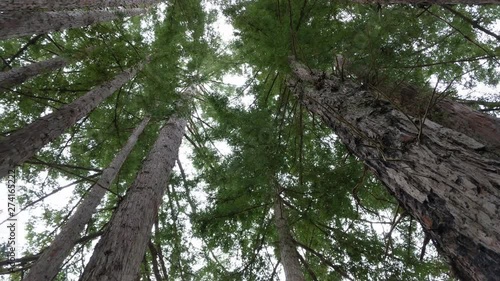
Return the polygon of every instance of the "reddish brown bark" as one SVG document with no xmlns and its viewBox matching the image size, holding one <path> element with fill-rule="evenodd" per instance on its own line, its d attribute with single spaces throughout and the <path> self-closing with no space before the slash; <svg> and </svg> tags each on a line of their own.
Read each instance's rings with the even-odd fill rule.
<svg viewBox="0 0 500 281">
<path fill-rule="evenodd" d="M 297 91 L 301 102 L 312 112 L 321 117 L 326 124 L 332 128 L 346 146 L 370 168 L 378 179 L 385 184 L 388 189 L 413 217 L 417 219 L 431 236 L 436 246 L 452 266 L 457 276 L 463 280 L 497 280 L 500 272 L 500 159 L 497 154 L 485 150 L 485 145 L 461 133 L 428 120 L 424 122 L 421 132 L 415 125 L 418 119 L 410 120 L 388 102 L 377 99 L 368 91 L 353 82 L 315 72 L 292 60 L 291 65 L 296 78 L 290 80 L 290 87 Z"/>
<path fill-rule="evenodd" d="M 45 33 L 55 31 L 59 31 L 67 29 L 86 26 L 101 22 L 110 21 L 122 16 L 135 16 L 143 13 L 147 10 L 143 8 L 131 8 L 133 9 L 110 10 L 73 11 L 41 12 L 11 11 L 1 14 L 0 19 L 0 39 L 6 39 L 35 34 Z"/>
<path fill-rule="evenodd" d="M 86 9 L 95 9 L 111 7 L 118 7 L 118 6 L 131 8 L 132 7 L 143 7 L 160 2 L 162 0 L 22 0 L 8 1 L 6 0 L 0 3 L 0 11 L 36 10 L 54 11 L 59 10 Z"/>
<path fill-rule="evenodd" d="M 43 253 L 31 267 L 27 275 L 23 280 L 26 281 L 50 281 L 56 276 L 62 263 L 78 240 L 82 231 L 91 218 L 112 182 L 116 177 L 127 157 L 135 145 L 139 136 L 143 131 L 150 119 L 149 117 L 144 119 L 134 131 L 123 148 L 116 156 L 108 167 L 103 172 L 99 180 L 91 187 L 90 191 L 80 204 L 75 212 L 66 223 L 47 249 L 43 251 Z"/>
<path fill-rule="evenodd" d="M 494 117 L 474 110 L 462 104 L 448 100 L 442 100 L 436 104 L 433 114 L 439 116 L 435 121 L 446 127 L 453 129 L 475 139 L 479 142 L 485 144 L 485 149 L 493 151 L 500 155 L 500 119 Z"/>
<path fill-rule="evenodd" d="M 157 214 L 169 177 L 178 155 L 179 148 L 185 129 L 186 121 L 180 118 L 172 117 L 160 131 L 157 139 L 135 180 L 129 189 L 126 196 L 116 210 L 101 239 L 96 246 L 93 254 L 80 280 L 85 281 L 102 281 L 113 280 L 128 281 L 137 280 L 140 264 L 143 259 L 147 244 L 150 240 L 151 230 Z"/>
<path fill-rule="evenodd" d="M 110 96 L 119 88 L 131 79 L 142 66 L 141 64 L 137 68 L 128 70 L 116 76 L 114 80 L 103 84 L 95 88 L 73 102 L 64 106 L 52 113 L 38 119 L 29 125 L 13 133 L 0 141 L 0 178 L 6 175 L 9 170 L 22 163 L 34 155 L 39 149 L 59 136 L 68 128 L 75 124 L 77 121 L 85 116 L 94 109 L 105 99 Z"/>
<path fill-rule="evenodd" d="M 67 59 L 60 57 L 56 57 L 48 60 L 30 64 L 22 67 L 12 69 L 8 71 L 0 72 L 0 92 L 1 92 L 14 86 L 21 84 L 25 81 L 38 75 L 52 71 L 62 67 L 67 64 Z"/>
</svg>

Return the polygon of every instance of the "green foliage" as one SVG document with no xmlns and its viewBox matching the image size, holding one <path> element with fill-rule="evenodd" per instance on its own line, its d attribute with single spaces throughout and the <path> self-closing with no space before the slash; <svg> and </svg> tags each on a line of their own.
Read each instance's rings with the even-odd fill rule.
<svg viewBox="0 0 500 281">
<path fill-rule="evenodd" d="M 222 5 L 222 11 L 207 11 L 207 1 L 188 0 L 170 2 L 142 17 L 99 24 L 79 29 L 0 42 L 2 70 L 49 59 L 55 55 L 68 58 L 69 65 L 57 71 L 41 75 L 0 95 L 0 130 L 3 136 L 72 101 L 130 67 L 146 61 L 144 70 L 104 102 L 95 110 L 19 168 L 21 206 L 29 206 L 53 193 L 58 195 L 61 179 L 71 181 L 67 188 L 73 190 L 67 206 L 61 209 L 42 203 L 43 213 L 32 217 L 26 226 L 27 254 L 35 254 L 47 246 L 92 183 L 108 165 L 144 116 L 152 116 L 152 122 L 144 131 L 83 236 L 103 230 L 132 182 L 165 119 L 174 114 L 189 118 L 189 124 L 185 142 L 192 151 L 192 167 L 173 175 L 167 187 L 141 271 L 143 280 L 150 280 L 156 265 L 168 280 L 278 280 L 281 273 L 278 235 L 274 224 L 273 207 L 278 192 L 284 202 L 291 233 L 302 258 L 306 280 L 380 280 L 449 280 L 446 266 L 432 249 L 421 262 L 419 258 L 424 237 L 420 226 L 409 216 L 394 224 L 399 207 L 390 194 L 317 118 L 305 110 L 286 84 L 289 72 L 288 57 L 293 54 L 310 67 L 350 78 L 376 89 L 388 89 L 406 82 L 428 90 L 438 79 L 441 86 L 451 85 L 444 94 L 452 95 L 458 82 L 467 86 L 483 83 L 496 86 L 500 78 L 498 71 L 499 41 L 473 27 L 467 16 L 491 32 L 500 14 L 497 6 L 452 6 L 453 11 L 437 5 L 423 7 L 404 5 L 359 5 L 338 1 L 212 1 Z M 75 248 L 56 280 L 69 280 L 82 273 L 81 265 L 91 251 L 91 242 L 85 242 Z M 227 45 L 217 35 L 212 23 L 223 13 L 235 29 L 235 39 Z M 221 82 L 227 73 L 249 76 L 244 86 L 235 87 Z M 494 97 L 475 105 L 479 108 L 499 108 Z M 197 90 L 195 97 L 188 96 L 186 89 L 191 86 Z M 340 54 L 346 61 L 340 70 L 336 60 Z M 11 280 L 20 280 L 20 273 L 10 275 Z M 392 226 L 391 237 L 385 237 Z"/>
<path fill-rule="evenodd" d="M 389 254 L 384 254 L 385 240 L 380 234 L 380 228 L 366 222 L 371 219 L 375 221 L 383 219 L 383 215 L 396 205 L 383 188 L 364 169 L 362 164 L 350 155 L 328 130 L 313 122 L 303 109 L 292 100 L 285 102 L 276 88 L 265 102 L 245 108 L 231 107 L 226 96 L 211 95 L 207 99 L 211 106 L 206 109 L 207 118 L 218 120 L 217 125 L 205 131 L 211 141 L 225 140 L 232 150 L 231 154 L 208 165 L 203 170 L 203 178 L 207 181 L 208 207 L 195 217 L 195 235 L 206 243 L 206 247 L 219 254 L 217 263 L 229 268 L 225 273 L 209 263 L 200 274 L 222 278 L 232 278 L 236 275 L 245 280 L 268 280 L 273 274 L 273 269 L 265 259 L 276 262 L 277 256 L 272 257 L 266 256 L 268 250 L 277 252 L 277 238 L 273 221 L 272 208 L 276 191 L 276 182 L 285 187 L 281 197 L 286 201 L 294 236 L 299 245 L 304 245 L 304 255 L 309 267 L 319 280 L 342 280 L 339 271 L 346 272 L 356 280 L 390 280 L 398 277 L 407 280 L 418 280 L 425 275 L 439 276 L 442 269 L 442 263 L 434 258 L 424 264 L 417 260 L 419 237 L 411 236 L 406 241 L 411 241 L 410 247 L 406 243 L 394 244 Z M 251 91 L 266 92 L 258 82 Z M 224 232 L 228 239 L 219 239 Z M 332 269 L 325 260 L 336 266 Z M 402 227 L 401 232 L 406 231 L 407 227 Z"/>
<path fill-rule="evenodd" d="M 262 0 L 258 1 L 240 1 L 226 5 L 225 11 L 238 31 L 238 37 L 234 44 L 239 56 L 244 57 L 246 62 L 257 68 L 272 66 L 283 72 L 287 71 L 287 56 L 294 55 L 312 68 L 330 71 L 335 64 L 335 57 L 340 54 L 350 62 L 346 66 L 345 72 L 362 81 L 368 80 L 372 83 L 395 83 L 404 81 L 422 85 L 433 75 L 441 80 L 444 84 L 463 79 L 479 80 L 495 86 L 498 79 L 498 58 L 494 51 L 498 48 L 498 40 L 490 36 L 477 36 L 477 32 L 470 23 L 437 6 L 421 9 L 406 5 L 389 5 L 378 7 L 367 5 L 345 4 L 341 2 L 327 1 L 297 2 L 291 1 L 282 3 L 274 1 Z M 481 18 L 481 22 L 488 30 L 494 30 L 492 24 L 498 15 L 498 8 L 470 8 L 457 6 L 452 8 L 472 18 Z"/>
</svg>

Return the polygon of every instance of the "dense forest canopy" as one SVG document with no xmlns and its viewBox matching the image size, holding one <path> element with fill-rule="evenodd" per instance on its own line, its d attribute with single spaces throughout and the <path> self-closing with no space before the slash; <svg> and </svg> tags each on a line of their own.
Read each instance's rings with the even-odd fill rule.
<svg viewBox="0 0 500 281">
<path fill-rule="evenodd" d="M 40 129 L 60 127 L 60 133 L 44 132 L 15 146 L 16 152 L 39 142 L 40 148 L 25 156 L 1 161 L 2 170 L 16 161 L 18 217 L 26 216 L 24 245 L 15 262 L 9 262 L 7 241 L 0 241 L 3 250 L 0 273 L 8 280 L 43 280 L 28 275 L 41 255 L 68 222 L 101 176 L 109 173 L 108 167 L 141 124 L 147 124 L 116 174 L 103 189 L 107 191 L 90 219 L 84 222 L 54 280 L 88 280 L 92 268 L 86 266 L 98 240 L 112 232 L 111 222 L 121 215 L 119 205 L 132 204 L 130 198 L 156 184 L 137 185 L 139 175 L 151 173 L 144 168 L 153 155 L 165 129 L 179 119 L 186 124 L 180 155 L 165 155 L 175 166 L 151 220 L 137 273 L 133 280 L 450 280 L 466 277 L 434 235 L 442 233 L 429 226 L 377 178 L 377 172 L 334 131 L 323 119 L 304 104 L 306 92 L 298 90 L 301 82 L 290 63 L 292 57 L 320 78 L 306 89 L 321 91 L 332 79 L 371 93 L 381 102 L 401 112 L 419 129 L 417 137 L 401 141 L 419 144 L 426 119 L 462 133 L 459 118 L 446 111 L 445 102 L 456 102 L 488 115 L 494 124 L 500 109 L 500 95 L 484 93 L 486 87 L 497 88 L 500 77 L 500 8 L 495 5 L 355 3 L 348 1 L 283 1 L 279 0 L 233 1 L 109 1 L 88 1 L 88 7 L 78 1 L 22 1 L 17 4 L 0 4 L 0 29 L 10 30 L 0 34 L 0 103 L 0 152 L 4 158 L 13 153 L 12 140 Z M 499 171 L 499 131 L 477 138 L 491 171 Z M 230 41 L 219 32 L 222 17 L 234 28 Z M 498 264 L 486 264 L 492 271 L 478 273 L 474 280 L 491 280 L 486 276 L 500 270 Z M 63 209 L 45 202 L 57 197 L 67 201 Z M 58 25 L 28 27 L 38 20 Z M 243 86 L 231 82 L 235 76 L 246 78 Z M 93 90 L 97 95 L 88 101 L 80 99 Z M 499 190 L 498 178 L 491 178 L 492 185 Z M 91 12 L 107 13 L 103 18 Z M 79 100 L 83 107 L 71 107 Z M 30 127 L 40 120 L 47 123 Z M 491 245 L 500 244 L 493 236 Z M 71 26 L 63 20 L 72 17 Z M 464 96 L 464 89 L 475 94 Z M 147 212 L 139 207 L 135 213 Z M 80 111 L 82 118 L 72 116 Z M 98 98 L 103 100 L 90 106 Z"/>
</svg>

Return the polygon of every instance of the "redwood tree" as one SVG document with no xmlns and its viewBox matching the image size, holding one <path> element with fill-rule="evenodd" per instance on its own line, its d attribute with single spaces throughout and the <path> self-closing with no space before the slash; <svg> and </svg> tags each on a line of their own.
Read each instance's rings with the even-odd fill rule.
<svg viewBox="0 0 500 281">
<path fill-rule="evenodd" d="M 167 185 L 170 174 L 177 158 L 179 149 L 184 133 L 186 125 L 186 119 L 172 116 L 160 131 L 158 137 L 134 182 L 129 189 L 125 197 L 113 215 L 101 239 L 96 246 L 92 256 L 80 280 L 85 281 L 114 280 L 130 281 L 137 280 L 140 264 L 143 259 L 147 244 L 150 240 L 151 230 L 157 215 L 164 191 Z"/>
<path fill-rule="evenodd" d="M 65 0 L 17 0 L 15 1 L 5 1 L 0 4 L 0 11 L 34 10 L 46 10 L 50 11 L 59 10 L 82 9 L 90 9 L 122 6 L 123 7 L 136 7 L 150 5 L 161 1 L 159 0 L 104 0 L 106 1 L 98 0 L 88 0 L 84 1 L 78 0 L 73 0 L 69 1 Z"/>
<path fill-rule="evenodd" d="M 425 120 L 422 126 L 414 126 L 419 122 L 395 109 L 389 102 L 378 99 L 367 89 L 351 81 L 344 81 L 340 78 L 311 70 L 292 59 L 291 64 L 294 76 L 289 82 L 290 88 L 296 91 L 301 103 L 309 110 L 322 118 L 326 125 L 332 128 L 346 146 L 369 167 L 377 178 L 383 183 L 409 213 L 420 222 L 433 241 L 438 250 L 445 256 L 459 278 L 463 280 L 496 280 L 500 274 L 500 199 L 500 164 L 499 155 L 488 149 L 478 136 L 468 136 L 429 120 Z M 500 140 L 500 133 L 496 138 Z"/>
<path fill-rule="evenodd" d="M 132 78 L 142 67 L 142 63 L 138 67 L 129 69 L 116 76 L 113 80 L 96 87 L 70 104 L 65 105 L 56 111 L 40 118 L 23 128 L 16 131 L 1 141 L 0 142 L 0 178 L 6 175 L 9 170 L 22 163 L 34 155 L 39 149 L 59 136 L 68 128 L 75 124 L 78 120 L 85 116 L 98 106 L 99 104 Z"/>
<path fill-rule="evenodd" d="M 275 225 L 278 233 L 280 256 L 280 262 L 282 263 L 285 274 L 286 281 L 305 281 L 304 275 L 301 268 L 299 255 L 296 248 L 294 239 L 291 232 L 289 225 L 287 216 L 280 193 L 280 190 L 277 190 L 274 202 L 274 211 Z"/>
<path fill-rule="evenodd" d="M 0 72 L 0 92 L 1 92 L 13 86 L 18 85 L 31 78 L 44 73 L 49 72 L 62 67 L 68 63 L 67 59 L 60 57 L 55 57 L 48 60 L 30 64 L 22 67 L 12 69 L 4 72 Z"/>
<path fill-rule="evenodd" d="M 45 249 L 41 255 L 29 270 L 28 275 L 22 280 L 29 281 L 48 281 L 53 279 L 57 274 L 62 263 L 80 237 L 80 234 L 95 212 L 96 208 L 120 170 L 128 155 L 134 147 L 140 135 L 144 130 L 150 119 L 148 116 L 135 129 L 124 146 L 109 165 L 103 172 L 99 180 L 91 187 L 89 192 L 80 204 L 75 212 L 66 223 L 47 249 Z"/>
<path fill-rule="evenodd" d="M 143 8 L 130 8 L 132 9 L 112 10 L 96 10 L 82 11 L 84 10 L 70 11 L 42 12 L 35 11 L 33 12 L 20 11 L 4 12 L 0 18 L 0 39 L 6 39 L 29 35 L 54 31 L 60 31 L 66 29 L 86 26 L 101 22 L 110 21 L 121 16 L 135 16 L 143 13 L 147 10 Z"/>
</svg>

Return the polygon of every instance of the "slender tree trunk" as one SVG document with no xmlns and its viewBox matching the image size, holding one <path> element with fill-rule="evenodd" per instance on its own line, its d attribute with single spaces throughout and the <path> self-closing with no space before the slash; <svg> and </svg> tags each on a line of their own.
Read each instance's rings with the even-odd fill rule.
<svg viewBox="0 0 500 281">
<path fill-rule="evenodd" d="M 415 4 L 429 5 L 434 4 L 432 5 L 455 4 L 477 5 L 484 4 L 500 4 L 500 0 L 350 0 L 355 3 L 366 4 L 383 4 L 381 5 L 389 4 L 410 4 L 417 5 Z"/>
<path fill-rule="evenodd" d="M 70 104 L 65 105 L 56 111 L 38 119 L 29 125 L 17 131 L 0 141 L 0 178 L 6 175 L 9 170 L 22 163 L 34 155 L 39 149 L 59 136 L 68 128 L 75 124 L 77 121 L 85 116 L 98 106 L 103 100 L 110 96 L 119 88 L 131 79 L 142 66 L 142 64 L 136 68 L 127 70 L 116 76 L 114 80 L 103 84 L 90 91 Z"/>
<path fill-rule="evenodd" d="M 170 174 L 178 155 L 179 148 L 185 130 L 186 120 L 172 116 L 169 121 L 160 131 L 158 138 L 143 165 L 134 182 L 128 191 L 125 197 L 116 210 L 101 239 L 96 246 L 93 254 L 84 271 L 81 281 L 98 281 L 111 280 L 130 281 L 136 279 L 139 271 L 140 264 L 143 259 L 147 245 L 150 240 L 151 230 L 157 214 Z"/>
<path fill-rule="evenodd" d="M 287 215 L 283 207 L 283 203 L 281 198 L 279 192 L 277 192 L 274 204 L 274 209 L 275 223 L 277 230 L 278 234 L 279 244 L 281 263 L 284 269 L 286 281 L 305 281 L 305 279 L 300 265 L 298 253 L 290 230 L 288 222 Z"/>
<path fill-rule="evenodd" d="M 130 9 L 112 10 L 68 11 L 46 12 L 36 12 L 16 11 L 0 14 L 0 39 L 6 39 L 28 35 L 51 32 L 52 31 L 59 31 L 67 29 L 86 26 L 101 22 L 110 21 L 122 16 L 135 16 L 143 13 L 147 10 L 143 8 L 134 8 Z"/>
<path fill-rule="evenodd" d="M 48 60 L 30 64 L 26 66 L 11 69 L 10 71 L 0 72 L 0 92 L 10 88 L 10 87 L 15 86 L 21 84 L 25 81 L 38 75 L 52 71 L 62 67 L 66 65 L 68 61 L 64 58 L 60 57 L 56 57 Z"/>
<path fill-rule="evenodd" d="M 123 148 L 116 156 L 108 167 L 104 170 L 100 179 L 91 187 L 90 191 L 74 213 L 48 248 L 41 255 L 30 269 L 27 276 L 22 280 L 27 281 L 50 281 L 56 276 L 62 263 L 78 240 L 82 231 L 87 223 L 89 222 L 97 207 L 100 203 L 110 185 L 120 170 L 127 157 L 137 142 L 138 138 L 145 128 L 151 118 L 146 117 L 134 131 Z"/>
<path fill-rule="evenodd" d="M 13 1 L 5 0 L 0 3 L 0 11 L 36 10 L 54 11 L 61 10 L 84 9 L 99 9 L 119 6 L 128 8 L 135 7 L 145 7 L 159 2 L 162 0 L 17 0 Z"/>
<path fill-rule="evenodd" d="M 376 99 L 370 92 L 349 81 L 341 82 L 338 78 L 315 72 L 292 60 L 291 65 L 296 78 L 289 81 L 291 87 L 298 91 L 301 102 L 311 111 L 321 117 L 326 124 L 332 128 L 346 146 L 366 164 L 413 217 L 417 219 L 430 234 L 438 250 L 446 257 L 459 278 L 463 280 L 498 280 L 500 273 L 500 160 L 495 153 L 484 151 L 485 145 L 461 133 L 428 120 L 422 125 L 422 131 L 402 113 L 394 109 L 390 103 Z"/>
<path fill-rule="evenodd" d="M 153 243 L 151 241 L 148 243 L 148 247 L 152 258 L 152 267 L 154 275 L 157 281 L 158 280 L 164 280 L 164 279 L 160 273 L 159 265 L 157 259 L 158 257 L 159 259 L 158 253 Z"/>
</svg>

